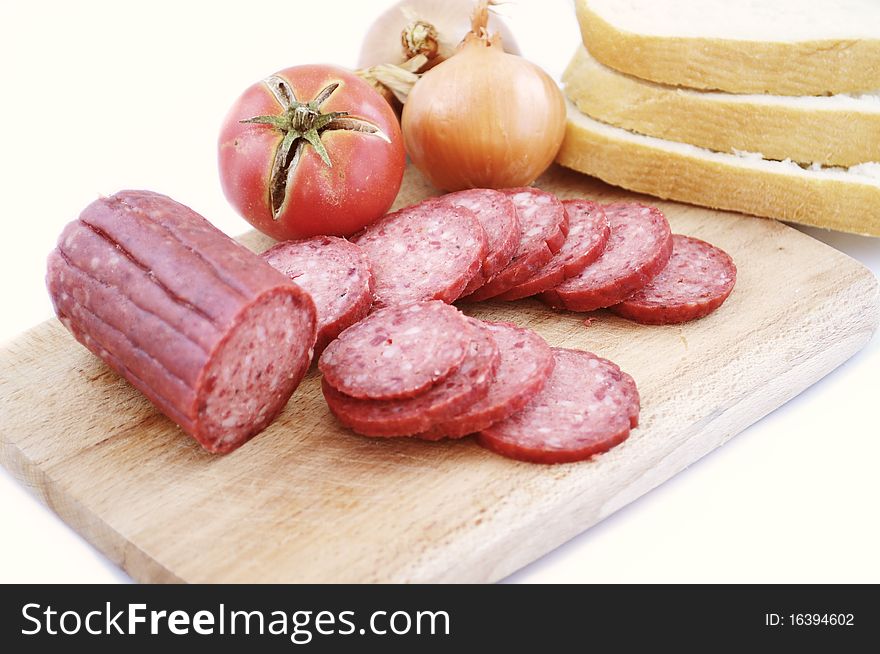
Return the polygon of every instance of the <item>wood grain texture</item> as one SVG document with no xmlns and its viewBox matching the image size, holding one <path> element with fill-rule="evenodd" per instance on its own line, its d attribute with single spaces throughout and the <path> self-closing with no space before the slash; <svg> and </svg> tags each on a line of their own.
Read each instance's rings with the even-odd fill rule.
<svg viewBox="0 0 880 654">
<path fill-rule="evenodd" d="M 588 328 L 583 315 L 556 313 L 531 300 L 463 306 L 471 315 L 532 326 L 553 345 L 588 349 L 613 360 L 635 377 L 643 398 L 641 425 L 624 444 L 591 462 L 547 467 L 508 460 L 480 448 L 472 442 L 437 443 L 359 438 L 336 425 L 320 394 L 318 375 L 312 370 L 277 422 L 251 442 L 226 457 L 207 454 L 52 320 L 31 329 L 0 352 L 0 461 L 31 491 L 138 581 L 245 582 L 494 581 L 530 562 L 663 482 L 832 370 L 866 343 L 878 323 L 878 286 L 874 275 L 850 258 L 780 223 L 662 202 L 674 230 L 705 239 L 729 251 L 739 266 L 739 281 L 727 304 L 708 318 L 681 326 L 645 327 L 599 311 Z M 557 167 L 538 182 L 563 197 L 586 196 L 612 201 L 636 196 Z M 410 170 L 397 205 L 415 201 L 432 191 Z M 251 234 L 244 239 L 255 250 L 268 246 L 270 240 Z"/>
</svg>

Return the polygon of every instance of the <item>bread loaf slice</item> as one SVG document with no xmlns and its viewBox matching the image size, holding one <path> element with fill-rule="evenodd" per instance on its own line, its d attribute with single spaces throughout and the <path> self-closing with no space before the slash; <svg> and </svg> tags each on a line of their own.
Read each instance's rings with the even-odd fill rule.
<svg viewBox="0 0 880 654">
<path fill-rule="evenodd" d="M 804 168 L 790 161 L 772 161 L 761 159 L 760 155 L 740 156 L 712 151 L 691 145 L 638 134 L 597 121 L 583 114 L 569 100 L 567 132 L 557 159 L 562 165 L 599 178 L 613 185 L 663 198 L 866 235 L 880 236 L 880 164 L 870 163 L 846 169 Z"/>
<path fill-rule="evenodd" d="M 661 83 L 736 93 L 766 93 L 784 95 L 815 95 L 869 92 L 880 88 L 880 1 L 871 0 L 699 0 L 575 0 L 584 43 L 599 61 L 624 73 Z"/>
<path fill-rule="evenodd" d="M 601 64 L 585 48 L 580 47 L 563 75 L 566 93 L 582 112 L 603 122 L 642 134 L 687 143 L 722 152 L 744 151 L 761 153 L 764 158 L 837 166 L 852 166 L 863 162 L 880 161 L 880 93 L 860 96 L 811 96 L 743 95 L 678 88 L 647 81 L 618 72 Z"/>
</svg>

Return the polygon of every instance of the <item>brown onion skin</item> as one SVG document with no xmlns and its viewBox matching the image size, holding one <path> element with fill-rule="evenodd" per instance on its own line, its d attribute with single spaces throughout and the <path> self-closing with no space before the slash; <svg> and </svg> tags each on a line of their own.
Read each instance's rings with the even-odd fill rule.
<svg viewBox="0 0 880 654">
<path fill-rule="evenodd" d="M 500 45 L 476 39 L 464 44 L 460 52 L 423 75 L 413 88 L 404 107 L 402 124 L 405 147 L 414 164 L 436 188 L 449 191 L 471 188 L 503 188 L 529 185 L 552 163 L 563 140 L 566 111 L 563 96 L 555 82 L 539 67 L 517 56 L 504 53 Z"/>
</svg>

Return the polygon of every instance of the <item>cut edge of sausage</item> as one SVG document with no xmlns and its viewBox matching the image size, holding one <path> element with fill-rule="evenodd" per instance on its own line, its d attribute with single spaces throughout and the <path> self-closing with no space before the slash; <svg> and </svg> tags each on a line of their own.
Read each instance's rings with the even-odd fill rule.
<svg viewBox="0 0 880 654">
<path fill-rule="evenodd" d="M 315 361 L 322 354 L 324 349 L 346 329 L 360 321 L 368 315 L 372 306 L 374 286 L 373 278 L 367 257 L 357 245 L 343 238 L 334 236 L 319 236 L 311 238 L 280 242 L 259 254 L 264 260 L 310 294 L 318 312 L 318 329 L 314 352 Z M 304 285 L 290 274 L 290 260 L 291 256 L 298 260 L 310 256 L 316 259 L 326 260 L 328 256 L 326 251 L 319 254 L 317 249 L 302 255 L 302 248 L 310 246 L 330 248 L 341 257 L 346 256 L 348 263 L 346 270 L 356 269 L 360 283 L 357 288 L 339 289 L 348 297 L 341 310 L 328 316 L 326 307 L 320 306 L 315 296 L 308 284 Z"/>
<path fill-rule="evenodd" d="M 477 334 L 470 344 L 468 356 L 456 372 L 421 395 L 409 398 L 390 400 L 378 400 L 353 398 L 340 392 L 329 384 L 326 379 L 322 379 L 322 391 L 332 414 L 345 426 L 364 436 L 385 438 L 412 437 L 427 430 L 436 423 L 450 419 L 487 395 L 497 369 L 500 357 L 497 345 L 488 330 L 476 326 Z M 454 387 L 453 392 L 449 392 L 450 385 Z"/>
<path fill-rule="evenodd" d="M 640 398 L 633 378 L 612 362 L 589 352 L 553 347 L 554 353 L 571 353 L 598 361 L 599 365 L 606 366 L 620 376 L 620 384 L 617 391 L 626 403 L 623 409 L 627 414 L 616 413 L 614 422 L 602 437 L 595 439 L 581 447 L 564 448 L 522 444 L 517 442 L 517 436 L 498 433 L 505 426 L 505 422 L 498 423 L 476 434 L 477 443 L 490 450 L 509 458 L 526 462 L 548 464 L 570 463 L 587 460 L 596 455 L 604 453 L 626 440 L 638 423 L 640 408 Z M 552 438 L 557 440 L 566 438 L 565 434 L 552 433 L 545 440 Z M 540 407 L 544 398 L 539 394 L 534 401 Z M 552 387 L 547 387 L 542 392 L 552 392 Z M 529 404 L 523 411 L 528 412 L 533 405 Z M 558 358 L 554 371 L 561 365 Z M 515 419 L 519 414 L 515 414 L 511 419 Z"/>
<path fill-rule="evenodd" d="M 579 275 L 566 279 L 558 286 L 538 294 L 538 298 L 552 308 L 577 312 L 586 312 L 609 307 L 619 303 L 648 284 L 666 265 L 672 253 L 672 234 L 664 214 L 658 208 L 638 203 L 613 203 L 605 206 L 607 213 L 614 210 L 616 206 L 627 207 L 637 206 L 646 208 L 662 217 L 665 222 L 666 237 L 654 255 L 641 262 L 634 270 L 628 270 L 626 274 L 603 286 L 590 289 L 562 289 L 561 287 L 572 283 Z M 590 267 L 602 263 L 602 257 L 608 253 L 607 249 L 591 264 L 581 272 L 588 271 Z M 612 239 L 614 228 L 612 223 Z"/>
<path fill-rule="evenodd" d="M 409 398 L 420 394 L 442 382 L 457 371 L 467 356 L 470 343 L 476 335 L 466 316 L 456 308 L 439 300 L 431 300 L 381 308 L 342 332 L 339 337 L 328 345 L 318 362 L 318 367 L 327 383 L 336 391 L 351 398 L 369 400 L 393 400 Z M 377 328 L 375 323 L 380 323 L 379 334 L 390 333 L 393 341 L 394 335 L 389 326 L 380 324 L 386 320 L 394 320 L 393 315 L 413 313 L 418 316 L 422 311 L 412 312 L 418 306 L 430 312 L 441 312 L 433 317 L 436 321 L 442 316 L 449 319 L 449 326 L 443 332 L 444 342 L 423 343 L 422 355 L 408 362 L 412 365 L 419 365 L 430 371 L 414 375 L 415 381 L 408 385 L 401 384 L 393 390 L 378 390 L 369 387 L 370 370 L 358 370 L 358 380 L 353 380 L 349 374 L 352 352 L 346 352 L 346 348 L 362 349 L 356 341 L 370 335 L 361 333 Z M 431 367 L 429 355 L 449 352 Z M 374 335 L 366 340 L 375 348 L 383 342 L 372 343 L 378 336 Z M 407 319 L 413 316 L 403 315 Z M 451 346 L 445 350 L 444 345 Z"/>
<path fill-rule="evenodd" d="M 563 200 L 562 204 L 569 217 L 569 231 L 562 246 L 545 265 L 539 268 L 526 280 L 504 292 L 493 297 L 498 300 L 511 301 L 533 296 L 553 288 L 570 278 L 578 274 L 602 255 L 610 235 L 610 226 L 604 213 L 604 208 L 598 203 L 585 200 Z M 560 264 L 557 260 L 564 252 L 566 246 L 572 238 L 571 230 L 572 222 L 569 207 L 578 204 L 587 204 L 591 205 L 589 213 L 600 211 L 602 215 L 604 224 L 594 242 L 591 238 L 589 246 L 579 252 L 570 260 Z"/>
<path fill-rule="evenodd" d="M 425 201 L 461 207 L 471 210 L 484 228 L 487 236 L 486 253 L 479 268 L 460 293 L 460 297 L 464 297 L 481 287 L 497 272 L 508 265 L 516 252 L 521 236 L 521 229 L 514 202 L 507 193 L 493 189 L 468 189 L 431 198 Z M 504 225 L 502 230 L 490 230 L 483 218 L 484 213 L 466 203 L 456 202 L 459 198 L 481 194 L 488 196 L 491 202 L 500 202 L 504 213 L 500 221 Z"/>
<path fill-rule="evenodd" d="M 499 348 L 500 359 L 495 378 L 490 386 L 486 397 L 476 402 L 460 414 L 446 421 L 435 424 L 431 429 L 416 435 L 417 438 L 428 441 L 447 439 L 458 439 L 480 431 L 511 416 L 524 408 L 535 395 L 540 392 L 549 377 L 555 363 L 552 349 L 541 336 L 532 330 L 511 323 L 487 321 L 483 322 L 493 335 Z M 505 370 L 510 360 L 505 358 L 508 351 L 495 335 L 500 328 L 525 333 L 527 351 L 536 355 L 536 366 L 534 374 L 528 379 L 521 381 L 518 388 L 496 401 L 494 406 L 481 406 L 490 400 L 495 386 L 506 372 L 514 372 Z M 536 352 L 539 348 L 542 352 Z"/>
<path fill-rule="evenodd" d="M 460 206 L 446 205 L 436 202 L 437 198 L 430 198 L 421 202 L 390 213 L 352 237 L 352 241 L 363 249 L 371 266 L 374 279 L 374 292 L 373 311 L 400 305 L 437 300 L 450 304 L 457 300 L 472 279 L 478 275 L 487 253 L 487 234 L 477 216 L 470 210 Z M 419 213 L 432 210 L 441 213 L 446 222 L 445 231 L 453 226 L 459 230 L 466 228 L 476 241 L 476 247 L 471 250 L 456 247 L 462 254 L 456 257 L 458 269 L 447 270 L 449 276 L 443 283 L 432 286 L 419 287 L 420 293 L 414 296 L 409 289 L 400 298 L 402 284 L 399 278 L 401 270 L 395 270 L 395 265 L 387 266 L 385 260 L 393 260 L 392 255 L 389 251 L 391 239 L 388 233 L 381 232 L 400 229 L 399 224 L 415 221 L 416 226 L 423 220 Z M 421 248 L 428 242 L 421 239 L 417 242 Z M 427 255 L 422 251 L 422 264 Z M 377 243 L 382 245 L 377 252 Z M 412 275 L 408 275 L 407 279 L 412 279 Z"/>
<path fill-rule="evenodd" d="M 296 287 L 294 294 L 287 289 L 266 293 L 243 310 L 233 327 L 211 356 L 196 386 L 200 390 L 197 399 L 197 438 L 208 451 L 222 453 L 234 449 L 266 427 L 280 413 L 306 373 L 311 362 L 315 332 L 315 311 L 310 296 Z"/>
<path fill-rule="evenodd" d="M 558 207 L 560 218 L 547 232 L 540 243 L 535 241 L 534 247 L 525 252 L 519 252 L 519 246 L 510 262 L 492 276 L 481 286 L 460 299 L 470 302 L 474 302 L 492 299 L 496 296 L 525 281 L 537 270 L 548 263 L 556 252 L 560 251 L 568 232 L 568 217 L 559 199 L 551 193 L 532 187 L 522 187 L 500 190 L 512 198 L 518 193 L 528 192 L 549 195 L 553 200 L 553 206 Z M 521 230 L 521 244 L 528 233 L 530 227 L 522 219 L 518 210 L 517 214 Z"/>
<path fill-rule="evenodd" d="M 642 324 L 657 325 L 678 324 L 706 317 L 720 307 L 730 295 L 736 283 L 737 270 L 734 262 L 730 255 L 720 248 L 700 239 L 674 233 L 672 254 L 666 267 L 642 289 L 620 303 L 609 307 L 610 311 L 625 318 Z M 676 244 L 684 240 L 690 245 L 699 247 L 706 259 L 715 261 L 730 275 L 724 284 L 718 284 L 717 293 L 704 297 L 694 297 L 685 302 L 678 301 L 661 304 L 642 302 L 640 296 L 649 291 L 654 292 L 654 284 L 665 283 L 664 274 L 674 263 L 676 258 Z"/>
</svg>

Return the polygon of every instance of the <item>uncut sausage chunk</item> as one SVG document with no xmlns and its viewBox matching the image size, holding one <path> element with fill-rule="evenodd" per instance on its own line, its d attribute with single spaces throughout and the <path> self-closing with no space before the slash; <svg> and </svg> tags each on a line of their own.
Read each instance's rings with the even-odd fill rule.
<svg viewBox="0 0 880 654">
<path fill-rule="evenodd" d="M 606 451 L 625 440 L 638 421 L 639 397 L 633 379 L 610 361 L 584 351 L 554 348 L 555 366 L 544 388 L 521 412 L 480 432 L 477 439 L 478 443 L 498 453 L 511 458 L 539 463 L 558 463 L 578 461 Z"/>
<path fill-rule="evenodd" d="M 280 412 L 309 367 L 316 333 L 316 312 L 310 296 L 247 249 L 225 236 L 197 213 L 163 195 L 145 191 L 124 191 L 91 203 L 76 220 L 66 226 L 48 260 L 47 286 L 58 317 L 79 341 L 142 392 L 160 410 L 211 452 L 230 452 L 266 427 Z"/>
<path fill-rule="evenodd" d="M 572 311 L 590 311 L 619 303 L 644 286 L 661 271 L 669 259 L 672 249 L 672 238 L 668 221 L 659 209 L 634 203 L 606 205 L 605 212 L 611 226 L 611 234 L 605 249 L 598 259 L 578 274 L 566 280 L 556 287 L 541 294 L 541 299 L 551 306 Z"/>
<path fill-rule="evenodd" d="M 501 300 L 515 300 L 534 295 L 555 287 L 565 280 L 579 273 L 588 265 L 594 262 L 604 251 L 610 235 L 610 226 L 602 206 L 584 199 L 562 201 L 569 220 L 569 230 L 562 247 L 547 264 L 537 270 L 529 279 L 496 297 Z"/>
<path fill-rule="evenodd" d="M 704 317 L 719 307 L 731 293 L 736 281 L 736 267 L 730 256 L 720 249 L 699 239 L 676 234 L 673 238 L 673 252 L 665 268 L 646 286 L 610 310 L 626 318 L 645 324 L 668 324 L 679 323 Z"/>
<path fill-rule="evenodd" d="M 499 362 L 499 349 L 491 333 L 480 321 L 468 319 L 475 337 L 469 343 L 468 354 L 458 369 L 445 380 L 421 394 L 411 398 L 394 400 L 382 400 L 356 399 L 339 392 L 328 383 L 326 377 L 322 382 L 322 389 L 330 410 L 342 423 L 361 435 L 379 437 L 399 437 L 416 435 L 429 429 L 433 424 L 450 419 L 487 395 Z"/>
<path fill-rule="evenodd" d="M 468 283 L 478 272 L 487 252 L 487 236 L 478 219 L 468 209 L 425 202 L 395 212 L 384 217 L 353 239 L 364 251 L 369 261 L 374 277 L 374 308 L 434 299 L 450 303 L 456 300 Z"/>
<path fill-rule="evenodd" d="M 373 283 L 372 276 L 366 256 L 358 246 L 342 238 L 331 236 L 319 236 L 310 239 L 282 242 L 262 253 L 262 257 L 273 267 L 293 281 L 311 296 L 317 311 L 318 331 L 315 349 L 316 357 L 345 329 L 368 315 L 372 302 Z"/>
<path fill-rule="evenodd" d="M 508 264 L 514 255 L 520 242 L 521 230 L 514 203 L 507 194 L 492 189 L 471 189 L 448 194 L 426 201 L 460 207 L 470 210 L 482 224 L 487 236 L 487 252 L 480 269 L 466 286 L 461 295 L 467 295 L 481 286 L 493 275 Z"/>
<path fill-rule="evenodd" d="M 507 189 L 503 191 L 513 200 L 521 229 L 521 237 L 514 256 L 506 266 L 500 270 L 483 286 L 466 297 L 468 301 L 477 301 L 488 299 L 500 294 L 527 280 L 540 268 L 549 262 L 555 253 L 559 251 L 565 240 L 568 229 L 568 217 L 559 200 L 552 194 L 530 187 Z"/>
<path fill-rule="evenodd" d="M 342 393 L 355 398 L 388 399 L 411 397 L 426 390 L 455 372 L 466 356 L 474 331 L 465 315 L 455 308 L 440 301 L 431 301 L 401 306 L 390 307 L 377 311 L 344 332 L 327 347 L 319 361 L 319 367 L 327 383 Z"/>
<path fill-rule="evenodd" d="M 541 390 L 549 377 L 555 363 L 552 350 L 543 338 L 531 330 L 522 328 L 510 323 L 499 323 L 485 322 L 484 325 L 492 335 L 498 347 L 500 355 L 499 365 L 486 397 L 470 406 L 466 411 L 447 421 L 436 424 L 429 430 L 416 436 L 428 440 L 437 440 L 443 438 L 458 438 L 477 432 L 518 412 Z"/>
</svg>

